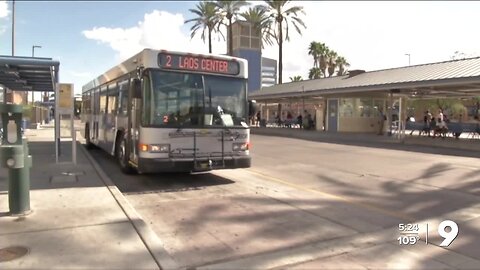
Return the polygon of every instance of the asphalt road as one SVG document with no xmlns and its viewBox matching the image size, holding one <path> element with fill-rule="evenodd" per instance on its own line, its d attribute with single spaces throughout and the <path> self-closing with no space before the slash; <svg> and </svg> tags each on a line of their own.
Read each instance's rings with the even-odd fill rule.
<svg viewBox="0 0 480 270">
<path fill-rule="evenodd" d="M 152 228 L 164 243 L 166 249 L 181 266 L 203 268 L 323 268 L 388 268 L 415 269 L 424 268 L 465 269 L 478 267 L 480 260 L 480 166 L 477 158 L 443 155 L 436 150 L 436 154 L 394 149 L 333 144 L 285 138 L 253 135 L 252 169 L 224 170 L 194 175 L 187 174 L 125 175 L 121 173 L 114 159 L 96 148 L 90 152 L 136 210 Z M 456 222 L 459 228 L 458 235 L 449 247 L 438 247 L 443 240 L 438 231 L 439 222 L 448 219 Z M 414 244 L 398 244 L 400 236 L 415 236 Z M 413 224 L 412 228 L 418 227 L 416 231 L 399 232 L 399 224 Z"/>
</svg>

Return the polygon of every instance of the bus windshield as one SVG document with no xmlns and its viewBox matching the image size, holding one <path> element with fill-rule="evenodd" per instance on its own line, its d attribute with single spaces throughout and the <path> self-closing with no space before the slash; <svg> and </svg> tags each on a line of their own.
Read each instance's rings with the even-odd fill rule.
<svg viewBox="0 0 480 270">
<path fill-rule="evenodd" d="M 151 80 L 151 87 L 146 87 L 144 99 L 144 124 L 152 126 L 181 127 L 212 126 L 241 126 L 242 122 L 246 122 L 247 117 L 246 104 L 246 79 L 199 74 L 171 72 L 155 70 L 151 70 L 150 76 Z"/>
</svg>

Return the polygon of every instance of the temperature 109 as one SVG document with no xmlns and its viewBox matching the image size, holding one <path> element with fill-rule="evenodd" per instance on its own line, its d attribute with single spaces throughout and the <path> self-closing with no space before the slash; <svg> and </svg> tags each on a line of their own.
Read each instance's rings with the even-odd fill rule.
<svg viewBox="0 0 480 270">
<path fill-rule="evenodd" d="M 401 236 L 397 238 L 399 245 L 415 245 L 419 239 L 419 237 L 417 236 Z"/>
</svg>

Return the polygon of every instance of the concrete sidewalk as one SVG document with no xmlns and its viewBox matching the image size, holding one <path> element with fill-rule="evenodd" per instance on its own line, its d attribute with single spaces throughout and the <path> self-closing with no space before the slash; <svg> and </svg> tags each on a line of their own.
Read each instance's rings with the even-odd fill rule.
<svg viewBox="0 0 480 270">
<path fill-rule="evenodd" d="M 25 134 L 28 139 L 29 150 L 33 158 L 33 166 L 30 171 L 31 186 L 30 197 L 31 214 L 23 217 L 13 217 L 9 215 L 7 170 L 2 168 L 0 174 L 0 269 L 63 269 L 67 268 L 96 269 L 170 269 L 178 268 L 176 264 L 163 248 L 162 243 L 130 205 L 116 187 L 81 145 L 77 142 L 77 165 L 71 164 L 71 141 L 62 141 L 62 156 L 59 163 L 55 162 L 54 130 L 48 127 L 34 130 L 26 130 Z"/>
</svg>

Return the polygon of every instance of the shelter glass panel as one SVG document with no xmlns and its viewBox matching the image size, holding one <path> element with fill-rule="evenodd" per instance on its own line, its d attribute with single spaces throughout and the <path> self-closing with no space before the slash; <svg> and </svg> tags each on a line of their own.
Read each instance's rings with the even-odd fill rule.
<svg viewBox="0 0 480 270">
<path fill-rule="evenodd" d="M 339 117 L 346 118 L 351 117 L 355 117 L 370 118 L 377 117 L 379 114 L 378 108 L 383 108 L 383 100 L 375 100 L 372 98 L 341 98 L 339 104 Z"/>
<path fill-rule="evenodd" d="M 339 117 L 352 117 L 356 116 L 356 112 L 355 108 L 354 99 L 352 98 L 341 98 L 339 104 Z"/>
<path fill-rule="evenodd" d="M 367 118 L 376 116 L 375 115 L 375 113 L 373 111 L 373 99 L 369 98 L 361 98 L 357 99 L 358 103 L 358 107 L 357 105 L 359 116 L 362 117 L 367 117 Z"/>
</svg>

